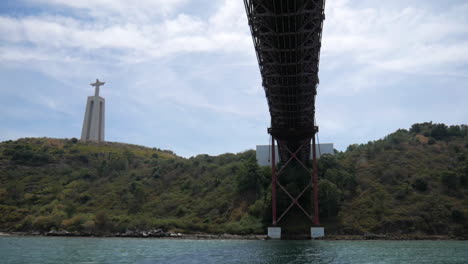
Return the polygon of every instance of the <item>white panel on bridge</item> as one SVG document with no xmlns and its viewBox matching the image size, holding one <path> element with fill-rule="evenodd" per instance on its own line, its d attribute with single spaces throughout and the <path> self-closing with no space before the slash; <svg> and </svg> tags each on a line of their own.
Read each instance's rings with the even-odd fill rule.
<svg viewBox="0 0 468 264">
<path fill-rule="evenodd" d="M 271 145 L 257 145 L 256 148 L 256 155 L 257 161 L 260 166 L 271 166 Z M 324 143 L 322 144 L 317 144 L 316 148 L 317 152 L 317 158 L 324 154 L 334 154 L 334 152 L 333 143 Z M 275 145 L 276 161 L 277 164 L 279 161 L 278 147 L 279 146 Z M 312 159 L 312 152 L 311 150 L 310 159 Z M 312 150 L 312 146 L 311 144 L 311 148 Z"/>
</svg>

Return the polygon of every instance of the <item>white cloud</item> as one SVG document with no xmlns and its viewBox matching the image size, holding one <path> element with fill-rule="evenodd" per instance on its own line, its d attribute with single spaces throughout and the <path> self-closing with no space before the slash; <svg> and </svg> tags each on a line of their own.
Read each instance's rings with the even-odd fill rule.
<svg viewBox="0 0 468 264">
<path fill-rule="evenodd" d="M 376 1 L 372 6 L 365 8 L 355 5 L 355 1 L 343 0 L 327 1 L 326 13 L 327 17 L 325 22 L 322 53 L 323 57 L 322 62 L 329 60 L 342 60 L 344 64 L 354 63 L 365 67 L 369 66 L 378 67 L 382 72 L 386 70 L 420 74 L 445 73 L 448 66 L 452 72 L 456 67 L 468 61 L 468 48 L 466 36 L 468 32 L 468 5 L 464 5 L 440 10 L 436 13 L 429 9 L 430 5 L 425 8 L 424 6 L 412 7 L 408 3 L 402 4 L 382 5 Z"/>
<path fill-rule="evenodd" d="M 136 1 L 120 0 L 41 0 L 29 0 L 29 2 L 36 4 L 45 4 L 53 6 L 61 6 L 73 9 L 83 9 L 90 15 L 101 18 L 114 14 L 118 14 L 127 18 L 141 16 L 148 17 L 151 15 L 169 14 L 182 5 L 190 1 L 188 0 L 140 0 Z"/>
<path fill-rule="evenodd" d="M 239 102 L 222 102 L 218 96 L 215 100 L 209 92 L 194 91 L 187 78 L 180 78 L 168 64 L 164 71 L 156 73 L 171 57 L 191 53 L 239 53 L 249 64 L 256 65 L 255 61 L 247 58 L 253 57 L 253 47 L 242 1 L 224 0 L 216 12 L 204 20 L 198 17 L 180 13 L 170 16 L 163 16 L 161 21 L 156 22 L 140 21 L 124 18 L 113 25 L 104 20 L 96 19 L 85 20 L 66 16 L 54 16 L 44 14 L 22 17 L 0 16 L 0 40 L 3 44 L 0 48 L 0 61 L 7 63 L 15 63 L 29 68 L 34 67 L 55 79 L 71 83 L 90 74 L 93 70 L 101 76 L 105 73 L 119 72 L 133 64 L 141 66 L 145 63 L 151 63 L 132 76 L 127 77 L 141 84 L 132 88 L 131 97 L 142 106 L 150 106 L 156 97 L 163 100 L 171 100 L 177 104 L 206 109 L 221 113 L 249 116 L 256 115 L 258 111 L 249 110 L 245 107 L 239 107 Z M 151 5 L 157 6 L 165 1 L 147 1 L 134 5 L 127 1 L 116 1 L 114 5 L 107 6 L 108 1 L 78 1 L 44 0 L 42 2 L 52 5 L 64 5 L 76 9 L 101 9 L 101 12 L 114 12 L 128 8 L 151 14 Z M 212 74 L 217 65 L 206 65 L 207 73 L 201 73 L 199 68 L 191 68 L 191 74 L 198 78 Z M 173 8 L 187 1 L 174 1 L 167 9 Z M 230 63 L 246 62 L 237 60 L 237 62 L 226 61 L 224 67 Z M 121 69 L 114 68 L 115 64 L 121 64 Z M 75 71 L 69 71 L 71 64 Z M 154 89 L 155 83 L 160 88 Z M 144 79 L 145 83 L 137 81 Z"/>
<path fill-rule="evenodd" d="M 57 127 L 74 126 L 62 134 L 78 135 L 86 96 L 93 92 L 88 82 L 97 77 L 107 82 L 102 91 L 107 100 L 108 132 L 113 141 L 131 141 L 146 145 L 162 146 L 187 153 L 239 151 L 256 141 L 266 139 L 265 128 L 270 120 L 242 0 L 202 1 L 210 6 L 200 14 L 187 8 L 199 4 L 189 0 L 148 0 L 138 1 L 114 0 L 22 0 L 40 6 L 41 12 L 22 15 L 4 13 L 0 14 L 0 74 L 8 78 L 0 78 L 1 84 L 16 83 L 19 79 L 24 80 L 24 90 L 0 88 L 2 98 L 20 98 L 27 109 L 20 106 L 9 112 L 10 105 L 1 106 L 4 119 L 29 121 L 35 135 L 45 135 L 54 121 L 47 118 L 55 113 Z M 342 150 L 348 144 L 377 138 L 401 126 L 435 117 L 442 122 L 445 114 L 450 113 L 449 121 L 466 120 L 466 107 L 453 107 L 449 104 L 436 104 L 424 97 L 428 92 L 410 93 L 412 88 L 435 76 L 450 80 L 440 84 L 447 90 L 445 99 L 456 104 L 467 95 L 462 86 L 467 75 L 466 67 L 468 60 L 468 4 L 452 7 L 436 8 L 422 0 L 381 2 L 368 0 L 327 0 L 323 40 L 317 111 L 323 141 L 337 142 Z M 0 137 L 7 138 L 21 135 L 21 129 L 12 128 L 13 134 L 5 130 L 0 131 Z M 411 106 L 395 105 L 397 101 L 407 97 L 412 98 Z M 235 135 L 228 143 L 223 136 L 226 130 Z M 36 120 L 49 124 L 40 131 L 36 126 Z M 9 79 L 9 72 L 27 75 Z M 35 78 L 48 79 L 36 86 Z M 457 94 L 448 89 L 456 86 L 461 90 Z M 42 74 L 33 76 L 31 72 Z M 40 112 L 34 110 L 39 106 Z"/>
<path fill-rule="evenodd" d="M 87 20 L 61 16 L 39 15 L 24 17 L 16 17 L 0 16 L 0 40 L 5 43 L 2 47 L 3 53 L 9 53 L 8 58 L 15 60 L 13 56 L 16 52 L 8 52 L 20 45 L 24 45 L 42 48 L 46 55 L 53 56 L 59 49 L 75 55 L 88 58 L 95 54 L 99 55 L 104 50 L 115 50 L 106 54 L 128 62 L 136 62 L 169 56 L 180 53 L 201 52 L 245 52 L 252 47 L 251 41 L 241 1 L 225 0 L 216 13 L 207 20 L 181 13 L 174 16 L 165 17 L 160 21 L 135 21 L 127 18 L 115 23 L 110 23 L 106 21 L 90 19 Z M 163 10 L 175 7 L 186 1 L 179 0 L 171 4 L 163 4 L 172 1 L 144 1 L 134 4 L 127 1 L 78 1 L 44 0 L 47 4 L 55 4 L 66 5 L 73 8 L 105 8 L 111 2 L 109 9 L 123 10 L 134 9 L 144 12 L 151 13 L 153 8 L 162 6 Z M 27 58 L 18 54 L 16 61 Z"/>
</svg>

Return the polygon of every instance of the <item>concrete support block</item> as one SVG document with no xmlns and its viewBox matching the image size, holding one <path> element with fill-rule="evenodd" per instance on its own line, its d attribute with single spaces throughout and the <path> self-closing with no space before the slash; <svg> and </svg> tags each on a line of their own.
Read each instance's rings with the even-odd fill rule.
<svg viewBox="0 0 468 264">
<path fill-rule="evenodd" d="M 281 227 L 268 227 L 268 238 L 273 239 L 281 239 Z"/>
<path fill-rule="evenodd" d="M 314 239 L 321 238 L 325 237 L 325 231 L 324 227 L 311 227 L 310 231 L 311 233 L 311 238 Z"/>
</svg>

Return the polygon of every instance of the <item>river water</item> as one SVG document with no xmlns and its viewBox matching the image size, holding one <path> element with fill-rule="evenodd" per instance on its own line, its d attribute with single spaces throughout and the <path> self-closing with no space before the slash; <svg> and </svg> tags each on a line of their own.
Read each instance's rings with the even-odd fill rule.
<svg viewBox="0 0 468 264">
<path fill-rule="evenodd" d="M 139 263 L 143 264 L 158 263 L 291 263 L 299 264 L 306 263 L 421 263 L 468 264 L 468 241 L 254 241 L 232 240 L 184 240 L 160 239 L 106 238 L 35 237 L 0 237 L 0 263 L 131 263 Z"/>
</svg>

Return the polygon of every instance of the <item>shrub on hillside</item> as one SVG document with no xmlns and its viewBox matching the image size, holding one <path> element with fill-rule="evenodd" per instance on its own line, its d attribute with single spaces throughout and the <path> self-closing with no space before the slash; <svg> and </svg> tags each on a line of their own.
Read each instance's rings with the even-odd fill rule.
<svg viewBox="0 0 468 264">
<path fill-rule="evenodd" d="M 33 230 L 44 232 L 47 232 L 53 229 L 58 229 L 62 220 L 59 216 L 55 215 L 48 215 L 46 216 L 39 216 L 34 219 L 32 223 L 32 226 Z"/>
<path fill-rule="evenodd" d="M 434 125 L 431 131 L 431 136 L 438 140 L 442 140 L 446 139 L 449 135 L 447 126 L 444 124 L 438 124 Z"/>
<path fill-rule="evenodd" d="M 422 177 L 419 177 L 415 179 L 412 186 L 413 186 L 413 188 L 419 191 L 424 192 L 427 190 L 428 184 L 427 180 L 426 179 Z"/>
<path fill-rule="evenodd" d="M 62 220 L 61 224 L 61 228 L 68 231 L 84 231 L 85 227 L 84 224 L 89 220 L 88 216 L 81 214 L 77 215 L 76 215 L 69 219 Z"/>
<path fill-rule="evenodd" d="M 458 179 L 457 175 L 453 172 L 447 171 L 448 172 L 443 172 L 441 176 L 441 180 L 444 185 L 449 191 L 452 190 L 456 190 L 458 187 Z"/>
<path fill-rule="evenodd" d="M 463 212 L 457 209 L 453 209 L 451 213 L 451 215 L 452 221 L 460 223 L 464 221 L 465 220 L 465 216 Z"/>
<path fill-rule="evenodd" d="M 324 179 L 320 180 L 318 188 L 319 188 L 319 199 L 320 207 L 321 214 L 330 217 L 338 215 L 341 200 L 342 194 L 338 187 L 333 183 L 328 180 Z"/>
</svg>

